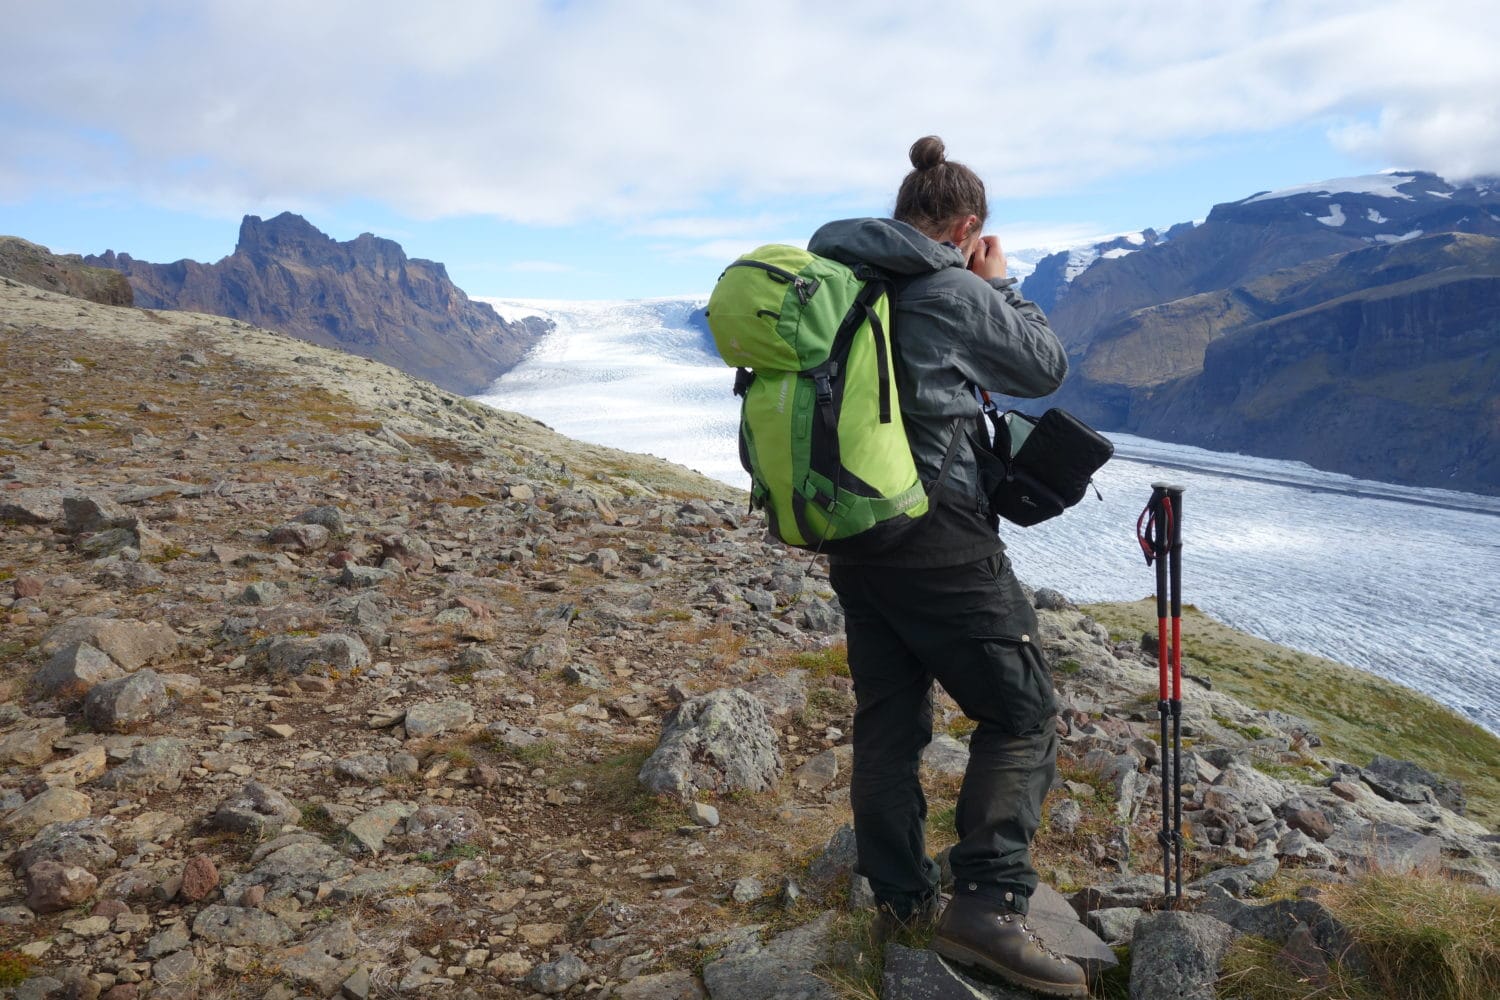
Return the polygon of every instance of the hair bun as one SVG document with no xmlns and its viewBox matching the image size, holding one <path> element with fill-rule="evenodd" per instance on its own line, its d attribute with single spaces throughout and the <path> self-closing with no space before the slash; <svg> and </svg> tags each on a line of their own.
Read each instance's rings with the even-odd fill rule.
<svg viewBox="0 0 1500 1000">
<path fill-rule="evenodd" d="M 945 163 L 945 146 L 942 140 L 936 136 L 929 135 L 919 139 L 911 146 L 909 154 L 912 165 L 918 170 L 926 170 L 936 167 Z"/>
</svg>

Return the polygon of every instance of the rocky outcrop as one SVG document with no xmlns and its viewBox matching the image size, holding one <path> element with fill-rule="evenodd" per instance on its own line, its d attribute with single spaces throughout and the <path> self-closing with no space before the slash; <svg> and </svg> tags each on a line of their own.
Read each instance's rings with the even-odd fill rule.
<svg viewBox="0 0 1500 1000">
<path fill-rule="evenodd" d="M 134 291 L 136 304 L 147 308 L 189 310 L 233 317 L 314 343 L 381 361 L 459 393 L 480 393 L 518 362 L 549 325 L 535 318 L 514 323 L 503 320 L 488 304 L 474 301 L 452 283 L 442 263 L 407 257 L 398 243 L 366 233 L 349 242 L 336 242 L 295 214 L 285 213 L 268 220 L 248 215 L 242 222 L 237 247 L 231 255 L 211 264 L 182 260 L 168 264 L 148 263 L 114 251 L 86 258 L 88 264 L 124 273 Z"/>
<path fill-rule="evenodd" d="M 80 255 L 55 255 L 47 248 L 13 236 L 0 236 L 0 277 L 6 277 L 47 290 L 108 305 L 132 305 L 133 295 L 129 282 L 116 271 L 106 267 L 88 265 Z"/>
</svg>

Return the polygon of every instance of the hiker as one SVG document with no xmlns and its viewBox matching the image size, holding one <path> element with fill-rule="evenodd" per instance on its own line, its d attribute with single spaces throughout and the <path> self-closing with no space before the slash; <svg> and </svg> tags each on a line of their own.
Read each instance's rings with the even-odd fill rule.
<svg viewBox="0 0 1500 1000">
<path fill-rule="evenodd" d="M 912 168 L 899 187 L 893 219 L 855 219 L 829 223 L 815 232 L 808 250 L 851 266 L 869 265 L 895 281 L 894 348 L 902 418 L 922 482 L 935 482 L 954 434 L 964 435 L 926 514 L 895 550 L 878 556 L 832 555 L 830 580 L 843 605 L 855 697 L 851 793 L 860 873 L 869 879 L 879 905 L 879 934 L 936 917 L 938 870 L 923 843 L 926 805 L 918 774 L 922 752 L 932 738 L 932 683 L 935 678 L 976 725 L 956 812 L 957 842 L 950 855 L 956 893 L 937 922 L 932 948 L 945 956 L 1053 996 L 1087 996 L 1086 977 L 1080 966 L 1047 950 L 1025 922 L 1029 898 L 1039 882 L 1028 851 L 1056 766 L 1055 698 L 1037 638 L 1037 619 L 1011 568 L 983 492 L 968 431 L 976 422 L 975 388 L 1028 398 L 1055 391 L 1066 373 L 1066 355 L 1040 309 L 1016 294 L 998 238 L 981 235 L 987 212 L 984 184 L 968 167 L 946 160 L 943 141 L 928 135 L 910 147 Z"/>
</svg>

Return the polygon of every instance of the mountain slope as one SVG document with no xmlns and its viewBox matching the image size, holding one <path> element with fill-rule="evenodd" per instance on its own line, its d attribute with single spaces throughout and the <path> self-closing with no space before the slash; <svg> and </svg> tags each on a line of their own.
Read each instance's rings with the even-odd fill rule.
<svg viewBox="0 0 1500 1000">
<path fill-rule="evenodd" d="M 1174 226 L 1170 239 L 1119 257 L 1099 256 L 1062 289 L 1036 285 L 1036 291 L 1057 295 L 1050 319 L 1070 351 L 1071 374 L 1050 403 L 1066 407 L 1103 429 L 1274 458 L 1293 459 L 1360 477 L 1489 493 L 1500 493 L 1500 373 L 1500 240 L 1500 195 L 1483 182 L 1457 188 L 1430 174 L 1391 174 L 1259 195 L 1215 208 L 1203 224 L 1188 230 Z"/>
<path fill-rule="evenodd" d="M 169 264 L 148 263 L 112 251 L 85 259 L 88 264 L 116 269 L 127 275 L 139 306 L 207 312 L 240 319 L 314 343 L 379 360 L 459 393 L 476 394 L 519 361 L 547 327 L 537 322 L 506 323 L 489 305 L 471 300 L 451 282 L 442 263 L 407 257 L 399 244 L 366 233 L 349 242 L 336 242 L 297 215 L 286 213 L 266 221 L 251 215 L 243 220 L 235 253 L 211 265 L 185 260 Z"/>
</svg>

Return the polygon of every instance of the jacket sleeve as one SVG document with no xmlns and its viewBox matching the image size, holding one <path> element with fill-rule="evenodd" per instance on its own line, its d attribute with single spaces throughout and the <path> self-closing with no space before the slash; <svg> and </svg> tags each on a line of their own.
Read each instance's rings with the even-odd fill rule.
<svg viewBox="0 0 1500 1000">
<path fill-rule="evenodd" d="M 1049 395 L 1061 385 L 1068 368 L 1066 352 L 1039 307 L 1021 297 L 1014 289 L 1015 279 L 993 279 L 986 283 L 976 278 L 964 287 L 969 306 L 957 332 L 965 348 L 963 361 L 966 375 L 978 387 L 1003 394 L 1028 398 Z"/>
</svg>

